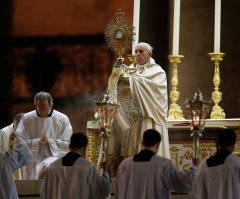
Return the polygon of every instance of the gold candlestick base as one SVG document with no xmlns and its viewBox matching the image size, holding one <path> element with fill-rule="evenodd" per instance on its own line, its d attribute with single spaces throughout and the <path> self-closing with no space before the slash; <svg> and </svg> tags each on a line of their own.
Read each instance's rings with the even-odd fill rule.
<svg viewBox="0 0 240 199">
<path fill-rule="evenodd" d="M 184 58 L 184 56 L 182 55 L 169 55 L 168 57 L 173 66 L 173 70 L 172 85 L 172 90 L 170 93 L 170 98 L 172 102 L 172 103 L 170 106 L 169 114 L 168 116 L 168 120 L 184 120 L 184 119 L 181 107 L 176 103 L 179 98 L 180 93 L 181 92 L 177 91 L 178 81 L 178 74 L 177 67 L 179 63 L 180 63 L 182 58 Z"/>
<path fill-rule="evenodd" d="M 223 60 L 223 55 L 224 57 L 225 53 L 208 53 L 208 54 L 211 58 L 212 61 L 214 61 L 215 68 L 214 72 L 213 83 L 215 87 L 214 86 L 214 90 L 212 93 L 212 100 L 213 100 L 215 104 L 212 109 L 212 111 L 210 117 L 212 119 L 224 119 L 226 115 L 224 112 L 224 110 L 218 105 L 220 102 L 222 98 L 222 92 L 219 91 L 220 79 L 220 75 L 219 62 Z"/>
</svg>

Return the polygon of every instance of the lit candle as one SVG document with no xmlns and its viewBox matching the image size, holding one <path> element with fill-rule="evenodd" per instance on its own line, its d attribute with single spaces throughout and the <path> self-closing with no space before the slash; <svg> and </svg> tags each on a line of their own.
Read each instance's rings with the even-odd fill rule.
<svg viewBox="0 0 240 199">
<path fill-rule="evenodd" d="M 221 20 L 221 0 L 215 0 L 215 22 L 214 37 L 214 53 L 219 53 L 220 51 L 220 32 L 221 22 L 220 24 Z"/>
<path fill-rule="evenodd" d="M 178 55 L 179 53 L 179 33 L 180 17 L 180 0 L 174 0 L 174 16 L 173 33 L 173 49 L 172 54 L 174 55 Z"/>
<path fill-rule="evenodd" d="M 140 0 L 134 0 L 134 6 L 133 21 L 133 27 L 135 27 L 135 33 L 136 33 L 135 37 L 135 41 L 133 41 L 132 48 L 132 54 L 135 54 L 135 48 L 139 41 L 139 29 L 140 13 Z"/>
</svg>

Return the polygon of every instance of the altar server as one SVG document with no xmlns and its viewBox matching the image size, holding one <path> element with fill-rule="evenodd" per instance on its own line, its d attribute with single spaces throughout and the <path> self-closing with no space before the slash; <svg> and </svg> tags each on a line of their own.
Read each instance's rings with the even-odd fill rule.
<svg viewBox="0 0 240 199">
<path fill-rule="evenodd" d="M 179 171 L 173 164 L 169 159 L 160 156 L 156 154 L 159 149 L 159 145 L 161 141 L 161 135 L 155 129 L 150 129 L 144 132 L 142 144 L 144 148 L 139 153 L 132 157 L 130 157 L 123 161 L 120 165 L 117 172 L 116 183 L 116 199 L 144 199 L 148 198 L 155 199 L 153 198 L 170 199 L 170 190 L 174 190 L 178 192 L 186 193 L 191 192 L 192 184 L 194 177 L 195 172 L 198 167 L 194 166 L 200 164 L 200 160 L 196 159 L 193 160 L 194 164 L 188 171 L 184 172 Z"/>
<path fill-rule="evenodd" d="M 53 109 L 53 101 L 52 97 L 49 93 L 45 92 L 40 92 L 35 95 L 34 99 L 34 103 L 37 109 L 25 114 L 24 115 L 15 133 L 20 136 L 25 140 L 32 151 L 33 155 L 33 163 L 28 166 L 23 168 L 23 179 L 38 179 L 38 175 L 41 170 L 47 166 L 60 157 L 66 154 L 69 150 L 68 151 L 69 140 L 72 133 L 72 127 L 67 116 Z"/>
<path fill-rule="evenodd" d="M 199 167 L 197 171 L 193 186 L 193 199 L 240 199 L 240 158 L 232 154 L 234 150 L 236 139 L 236 135 L 234 131 L 230 129 L 223 129 L 219 134 L 217 138 L 217 150 L 216 154 L 208 159 L 202 164 Z"/>
<path fill-rule="evenodd" d="M 3 199 L 18 199 L 18 196 L 15 184 L 13 179 L 12 172 L 23 166 L 32 162 L 32 153 L 28 146 L 26 145 L 25 141 L 20 138 L 20 137 L 16 136 L 15 138 L 13 150 L 0 153 L 0 198 Z"/>
<path fill-rule="evenodd" d="M 108 173 L 105 171 L 103 172 L 103 176 L 100 176 L 96 167 L 93 163 L 85 159 L 84 159 L 86 151 L 88 140 L 86 136 L 82 133 L 74 133 L 71 137 L 70 146 L 69 144 L 70 152 L 66 156 L 56 161 L 43 171 L 40 175 L 44 177 L 44 181 L 41 188 L 41 198 L 44 199 L 67 199 L 65 198 L 74 199 L 80 198 L 83 199 L 103 199 L 108 197 L 110 190 L 110 181 Z"/>
</svg>

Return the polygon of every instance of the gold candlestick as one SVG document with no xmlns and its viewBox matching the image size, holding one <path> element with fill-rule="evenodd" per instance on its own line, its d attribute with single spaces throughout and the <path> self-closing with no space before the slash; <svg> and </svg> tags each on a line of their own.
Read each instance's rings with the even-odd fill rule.
<svg viewBox="0 0 240 199">
<path fill-rule="evenodd" d="M 214 61 L 215 68 L 214 72 L 213 83 L 215 87 L 214 86 L 214 90 L 212 93 L 212 100 L 213 100 L 215 104 L 212 109 L 212 111 L 210 117 L 212 119 L 224 119 L 226 115 L 224 112 L 224 110 L 218 105 L 222 98 L 222 92 L 219 91 L 220 79 L 220 75 L 219 62 L 223 60 L 223 55 L 224 57 L 225 53 L 208 53 L 208 54 L 211 58 L 212 61 Z"/>
<path fill-rule="evenodd" d="M 179 63 L 180 63 L 182 58 L 184 58 L 184 56 L 182 55 L 169 55 L 168 57 L 173 66 L 173 70 L 172 85 L 172 91 L 170 92 L 170 96 L 172 103 L 170 106 L 169 114 L 168 116 L 168 120 L 184 120 L 183 114 L 180 106 L 176 103 L 179 98 L 180 93 L 181 92 L 177 91 L 178 81 L 178 72 L 177 67 Z"/>
</svg>

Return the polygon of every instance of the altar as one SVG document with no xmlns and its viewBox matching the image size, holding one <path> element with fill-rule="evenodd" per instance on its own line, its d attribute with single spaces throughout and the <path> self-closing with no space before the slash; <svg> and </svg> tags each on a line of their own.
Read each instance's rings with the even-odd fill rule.
<svg viewBox="0 0 240 199">
<path fill-rule="evenodd" d="M 186 170 L 190 167 L 192 163 L 193 153 L 193 140 L 190 134 L 190 129 L 189 120 L 169 120 L 168 123 L 169 140 L 170 146 L 170 151 L 171 159 L 177 168 L 181 170 Z M 234 130 L 237 135 L 237 139 L 235 147 L 235 153 L 233 154 L 240 155 L 240 117 L 235 119 L 207 119 L 205 125 L 205 131 L 203 132 L 203 136 L 200 141 L 199 152 L 199 158 L 203 161 L 214 154 L 216 151 L 216 146 L 215 142 L 218 132 L 225 128 L 230 128 Z"/>
<path fill-rule="evenodd" d="M 192 165 L 193 151 L 193 140 L 190 134 L 190 124 L 189 120 L 168 120 L 168 129 L 170 148 L 170 153 L 171 159 L 177 168 L 184 171 L 188 169 Z M 203 136 L 200 141 L 199 156 L 202 161 L 214 154 L 216 150 L 215 144 L 215 140 L 218 132 L 224 128 L 231 128 L 236 132 L 237 136 L 237 141 L 235 146 L 235 150 L 234 154 L 240 155 L 240 118 L 233 119 L 207 119 L 205 125 L 205 131 L 203 132 Z M 97 162 L 98 155 L 100 143 L 99 125 L 97 122 L 89 121 L 87 124 L 87 134 L 89 141 L 87 151 L 86 158 L 96 164 Z M 112 177 L 114 177 L 118 166 L 123 159 L 123 157 L 117 157 L 109 153 L 108 158 L 108 162 L 109 172 Z M 113 143 L 109 139 L 109 147 L 113 147 Z"/>
</svg>

